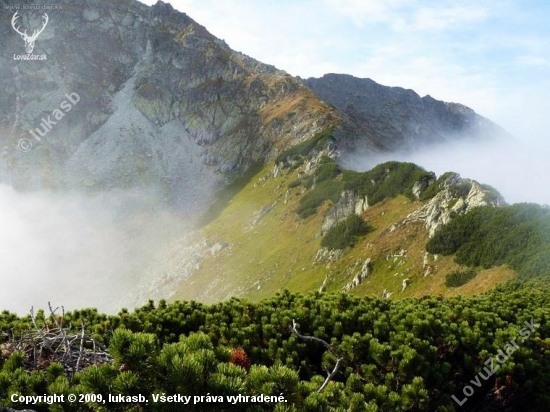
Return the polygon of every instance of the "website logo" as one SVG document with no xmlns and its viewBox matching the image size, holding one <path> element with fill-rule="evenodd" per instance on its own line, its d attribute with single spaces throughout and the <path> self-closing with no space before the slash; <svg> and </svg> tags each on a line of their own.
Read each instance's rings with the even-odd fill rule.
<svg viewBox="0 0 550 412">
<path fill-rule="evenodd" d="M 14 55 L 14 60 L 45 60 L 46 55 L 36 56 L 32 54 L 34 49 L 35 43 L 38 37 L 44 30 L 48 23 L 49 18 L 46 12 L 43 17 L 42 15 L 43 24 L 40 29 L 35 29 L 32 35 L 27 35 L 27 29 L 21 31 L 19 26 L 17 20 L 20 16 L 18 11 L 16 11 L 12 18 L 11 23 L 14 30 L 21 36 L 25 43 L 25 47 L 27 54 L 26 56 L 18 56 Z"/>
</svg>

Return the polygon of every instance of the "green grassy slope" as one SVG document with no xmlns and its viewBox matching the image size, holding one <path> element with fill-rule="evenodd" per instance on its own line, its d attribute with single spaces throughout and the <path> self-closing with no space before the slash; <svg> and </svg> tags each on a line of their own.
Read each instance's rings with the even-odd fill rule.
<svg viewBox="0 0 550 412">
<path fill-rule="evenodd" d="M 316 256 L 321 246 L 321 226 L 328 209 L 340 196 L 340 191 L 354 181 L 369 180 L 383 169 L 364 177 L 351 171 L 331 177 L 316 185 L 317 190 L 323 184 L 337 191 L 304 218 L 299 213 L 303 208 L 303 199 L 313 193 L 311 176 L 321 176 L 320 171 L 328 169 L 322 166 L 333 161 L 321 161 L 317 171 L 311 174 L 303 173 L 310 158 L 299 155 L 294 158 L 299 167 L 291 167 L 274 177 L 274 164 L 268 165 L 255 175 L 227 204 L 223 211 L 203 229 L 209 243 L 223 242 L 229 246 L 214 254 L 208 253 L 197 271 L 179 285 L 174 299 L 196 299 L 207 302 L 214 302 L 234 296 L 245 296 L 255 300 L 271 296 L 283 289 L 299 292 L 318 290 L 324 284 L 327 291 L 340 291 L 359 271 L 367 258 L 371 258 L 371 270 L 365 281 L 357 287 L 352 289 L 352 293 L 362 296 L 380 296 L 385 289 L 395 298 L 438 294 L 447 295 L 480 293 L 515 277 L 515 272 L 505 266 L 482 269 L 472 281 L 458 288 L 446 288 L 444 275 L 461 268 L 454 261 L 452 256 L 426 256 L 427 231 L 420 223 L 398 224 L 427 201 L 414 200 L 410 192 L 410 184 L 428 174 L 405 163 L 404 194 L 384 199 L 383 192 L 370 190 L 378 196 L 378 202 L 366 210 L 361 216 L 373 230 L 359 238 L 353 247 L 346 249 L 342 257 L 334 262 L 316 262 Z M 379 180 L 388 187 L 391 194 L 397 193 L 394 189 L 399 183 L 388 185 L 388 179 L 380 174 Z M 257 218 L 262 208 L 270 210 L 261 219 Z M 407 288 L 402 292 L 403 279 L 409 279 Z M 408 176 L 415 173 L 414 180 Z M 293 154 L 300 153 L 300 147 Z M 306 151 L 315 146 L 311 144 Z"/>
</svg>

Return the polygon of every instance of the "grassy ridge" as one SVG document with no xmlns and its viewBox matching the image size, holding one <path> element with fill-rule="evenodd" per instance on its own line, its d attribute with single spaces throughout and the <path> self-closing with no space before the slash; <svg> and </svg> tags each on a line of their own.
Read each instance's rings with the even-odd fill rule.
<svg viewBox="0 0 550 412">
<path fill-rule="evenodd" d="M 315 181 L 316 186 L 301 199 L 297 212 L 303 219 L 317 213 L 317 208 L 327 200 L 335 204 L 343 190 L 352 191 L 362 198 L 367 197 L 369 205 L 374 205 L 385 199 L 403 195 L 411 199 L 414 198 L 412 190 L 415 183 L 422 180 L 435 178 L 432 172 L 427 172 L 418 166 L 411 163 L 405 163 L 392 161 L 383 163 L 366 172 L 357 172 L 349 170 L 341 171 L 334 160 L 326 158 L 321 160 L 314 174 L 303 177 L 290 183 L 290 189 L 301 185 L 308 190 Z"/>
<path fill-rule="evenodd" d="M 437 295 L 472 294 L 483 292 L 514 277 L 514 271 L 502 266 L 480 271 L 476 278 L 462 287 L 449 289 L 445 284 L 445 274 L 462 268 L 449 256 L 440 256 L 436 262 L 431 257 L 429 264 L 432 268 L 429 276 L 424 276 L 426 268 L 423 263 L 428 235 L 421 223 L 391 228 L 421 206 L 421 202 L 412 200 L 402 195 L 384 200 L 368 208 L 362 216 L 373 230 L 358 239 L 355 245 L 347 250 L 340 260 L 330 263 L 325 261 L 314 263 L 322 240 L 320 232 L 324 217 L 332 202 L 326 199 L 315 214 L 303 220 L 297 213 L 301 199 L 312 191 L 299 186 L 288 189 L 288 184 L 298 179 L 299 170 L 292 170 L 275 178 L 272 174 L 273 165 L 268 165 L 244 186 L 231 200 L 217 218 L 203 229 L 207 240 L 211 245 L 221 240 L 230 246 L 215 255 L 207 253 L 197 271 L 180 284 L 174 299 L 196 299 L 206 302 L 213 302 L 233 296 L 245 296 L 255 300 L 271 297 L 281 289 L 303 292 L 319 289 L 327 277 L 327 291 L 337 291 L 351 281 L 357 270 L 349 270 L 370 256 L 374 268 L 365 283 L 353 289 L 353 293 L 363 296 L 380 296 L 384 288 L 393 293 L 392 298 L 398 299 L 429 294 Z M 274 204 L 273 208 L 254 226 L 250 225 L 257 213 L 265 206 Z M 408 277 L 411 281 L 409 287 L 402 293 L 402 280 Z M 405 256 L 397 258 L 390 257 L 402 249 L 406 250 Z"/>
</svg>

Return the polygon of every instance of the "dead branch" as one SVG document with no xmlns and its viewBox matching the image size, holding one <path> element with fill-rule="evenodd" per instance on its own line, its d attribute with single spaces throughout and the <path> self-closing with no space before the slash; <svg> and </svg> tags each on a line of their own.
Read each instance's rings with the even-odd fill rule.
<svg viewBox="0 0 550 412">
<path fill-rule="evenodd" d="M 80 369 L 79 368 L 80 362 L 82 358 L 82 355 L 84 347 L 85 328 L 84 323 L 82 323 L 81 338 L 80 342 L 80 346 L 78 358 L 76 364 L 76 370 Z"/>
<path fill-rule="evenodd" d="M 25 355 L 25 363 L 28 370 L 38 370 L 46 368 L 53 362 L 59 362 L 63 367 L 70 381 L 74 374 L 88 366 L 111 362 L 112 359 L 106 348 L 90 336 L 85 333 L 85 327 L 83 323 L 80 331 L 73 333 L 70 326 L 65 325 L 65 313 L 62 305 L 61 310 L 61 316 L 55 315 L 59 308 L 54 308 L 48 303 L 53 327 L 45 323 L 41 327 L 32 307 L 30 311 L 31 320 L 34 327 L 23 333 L 17 339 L 12 332 L 11 343 L 2 345 L 2 356 L 8 357 L 15 351 L 22 351 Z"/>
<path fill-rule="evenodd" d="M 343 360 L 343 357 L 340 357 L 328 343 L 322 339 L 312 336 L 307 336 L 300 334 L 297 328 L 295 320 L 293 318 L 293 325 L 291 329 L 293 333 L 294 333 L 301 339 L 307 341 L 312 341 L 320 343 L 324 346 L 335 356 L 337 360 L 332 372 L 329 373 L 327 372 L 328 375 L 324 382 L 321 386 L 317 391 L 319 393 L 323 390 L 334 377 L 338 371 L 340 365 Z"/>
</svg>

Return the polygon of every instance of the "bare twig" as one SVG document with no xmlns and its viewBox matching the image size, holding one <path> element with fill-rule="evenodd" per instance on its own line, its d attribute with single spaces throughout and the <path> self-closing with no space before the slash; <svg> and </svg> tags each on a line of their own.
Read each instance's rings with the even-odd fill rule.
<svg viewBox="0 0 550 412">
<path fill-rule="evenodd" d="M 321 387 L 319 388 L 317 392 L 320 393 L 328 384 L 331 381 L 338 371 L 339 366 L 343 359 L 344 358 L 341 357 L 337 358 L 337 361 L 332 372 L 329 374 L 328 375 Z"/>
<path fill-rule="evenodd" d="M 105 347 L 85 333 L 85 327 L 84 322 L 80 331 L 72 334 L 70 325 L 65 326 L 64 319 L 65 314 L 63 306 L 61 307 L 62 313 L 60 317 L 56 317 L 56 311 L 60 308 L 54 308 L 48 303 L 53 326 L 45 325 L 40 327 L 33 309 L 31 307 L 31 320 L 34 327 L 16 338 L 12 331 L 11 347 L 15 350 L 24 352 L 26 356 L 25 363 L 28 370 L 43 369 L 53 362 L 62 364 L 69 379 L 72 380 L 74 374 L 87 366 L 111 362 L 111 357 Z"/>
<path fill-rule="evenodd" d="M 85 327 L 83 322 L 82 324 L 81 339 L 80 343 L 80 347 L 78 357 L 76 364 L 76 368 L 74 369 L 78 370 L 82 356 L 83 352 L 84 341 L 85 333 Z"/>
<path fill-rule="evenodd" d="M 60 347 L 62 344 L 65 348 L 65 351 L 63 355 L 64 360 L 67 359 L 72 359 L 71 345 L 68 341 L 66 332 L 62 325 L 62 320 L 60 323 L 55 314 L 59 307 L 53 310 L 50 302 L 48 302 L 50 312 L 50 316 L 57 327 L 57 329 L 59 332 L 59 337 L 61 338 Z M 61 319 L 64 319 L 64 307 L 61 305 L 62 313 Z M 60 349 L 58 347 L 56 351 Z"/>
<path fill-rule="evenodd" d="M 31 307 L 30 313 L 32 322 L 35 328 L 40 335 L 46 340 L 45 336 L 42 331 L 42 329 L 38 327 L 36 321 L 36 316 L 35 318 L 33 307 Z"/>
<path fill-rule="evenodd" d="M 319 393 L 324 390 L 324 389 L 328 384 L 334 377 L 338 371 L 340 365 L 343 360 L 343 357 L 340 357 L 328 343 L 322 339 L 312 336 L 307 336 L 300 334 L 297 328 L 295 320 L 293 318 L 293 325 L 291 329 L 293 333 L 294 333 L 301 339 L 307 341 L 312 341 L 320 343 L 324 346 L 335 356 L 337 360 L 332 372 L 328 373 L 328 375 L 324 382 L 321 386 L 317 391 Z"/>
</svg>

